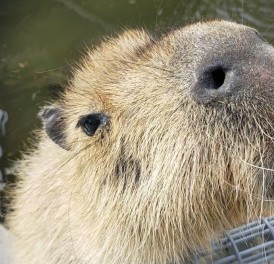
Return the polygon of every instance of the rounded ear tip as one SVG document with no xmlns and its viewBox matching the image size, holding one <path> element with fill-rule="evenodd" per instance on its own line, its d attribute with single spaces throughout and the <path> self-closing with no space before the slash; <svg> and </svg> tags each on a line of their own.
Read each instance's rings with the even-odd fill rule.
<svg viewBox="0 0 274 264">
<path fill-rule="evenodd" d="M 69 149 L 69 148 L 66 143 L 65 127 L 66 127 L 65 119 L 63 114 L 63 110 L 60 106 L 54 105 L 49 105 L 51 106 L 46 106 L 41 109 L 38 115 L 43 121 L 43 125 L 46 132 L 49 138 L 58 145 L 63 148 L 67 150 Z"/>
<path fill-rule="evenodd" d="M 41 109 L 40 110 L 38 113 L 38 117 L 42 119 L 44 119 L 45 114 L 47 110 L 47 109 L 48 108 L 44 107 Z"/>
<path fill-rule="evenodd" d="M 46 120 L 50 118 L 57 113 L 60 113 L 61 109 L 61 107 L 60 106 L 52 105 L 48 105 L 50 106 L 45 106 L 41 108 L 41 109 L 38 113 L 38 117 L 45 121 Z"/>
</svg>

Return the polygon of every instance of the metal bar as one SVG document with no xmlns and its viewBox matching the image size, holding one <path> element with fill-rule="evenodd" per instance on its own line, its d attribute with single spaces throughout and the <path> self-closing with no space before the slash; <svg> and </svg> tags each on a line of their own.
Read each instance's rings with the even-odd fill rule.
<svg viewBox="0 0 274 264">
<path fill-rule="evenodd" d="M 272 254 L 274 254 L 274 248 L 269 248 L 271 249 L 266 250 L 263 252 L 261 252 L 255 255 L 250 256 L 242 260 L 246 263 L 250 263 L 251 261 L 255 261 L 259 259 L 261 259 L 267 257 Z"/>
<path fill-rule="evenodd" d="M 266 264 L 274 263 L 274 215 L 268 218 L 261 218 L 260 221 L 255 221 L 234 229 L 224 234 L 224 237 L 215 242 L 212 243 L 212 247 L 210 252 L 202 251 L 197 254 L 195 260 L 195 264 L 203 263 L 226 264 L 257 264 L 268 263 Z"/>
<path fill-rule="evenodd" d="M 262 247 L 266 247 L 264 248 L 271 246 L 273 246 L 274 248 L 274 241 L 271 241 L 267 242 L 263 244 L 261 244 L 257 246 L 253 247 L 249 249 L 247 249 L 241 252 L 240 255 L 243 256 L 251 253 L 262 248 Z"/>
<path fill-rule="evenodd" d="M 268 221 L 264 218 L 262 218 L 261 221 L 265 223 L 265 224 L 269 229 L 271 233 L 273 241 L 274 239 L 274 230 Z"/>
<path fill-rule="evenodd" d="M 232 245 L 232 247 L 236 256 L 237 261 L 240 263 L 242 263 L 241 260 L 241 256 L 237 246 L 235 242 L 231 236 L 227 233 L 228 234 L 226 234 Z"/>
<path fill-rule="evenodd" d="M 248 263 L 246 264 L 261 264 L 266 263 L 264 264 L 269 264 L 273 263 L 273 261 L 271 262 L 268 260 L 273 260 L 274 258 L 274 254 L 272 254 L 272 255 L 267 257 L 267 259 L 264 259 L 264 262 L 262 262 L 262 259 L 260 259 L 256 261 Z"/>
</svg>

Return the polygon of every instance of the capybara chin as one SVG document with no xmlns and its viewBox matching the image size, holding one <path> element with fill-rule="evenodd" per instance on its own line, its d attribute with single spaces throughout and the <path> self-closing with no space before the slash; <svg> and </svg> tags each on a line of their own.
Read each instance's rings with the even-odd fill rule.
<svg viewBox="0 0 274 264">
<path fill-rule="evenodd" d="M 86 263 L 99 264 L 159 264 L 182 263 L 198 248 L 208 247 L 208 241 L 224 230 L 272 213 L 274 193 L 274 74 L 274 49 L 254 29 L 231 22 L 218 21 L 196 23 L 155 35 L 142 30 L 129 30 L 114 38 L 108 39 L 95 49 L 88 52 L 74 72 L 74 76 L 59 100 L 43 108 L 40 113 L 45 128 L 37 133 L 38 143 L 18 164 L 17 171 L 20 179 L 13 205 L 14 211 L 9 218 L 9 224 L 14 237 L 15 263 L 26 264 Z"/>
</svg>

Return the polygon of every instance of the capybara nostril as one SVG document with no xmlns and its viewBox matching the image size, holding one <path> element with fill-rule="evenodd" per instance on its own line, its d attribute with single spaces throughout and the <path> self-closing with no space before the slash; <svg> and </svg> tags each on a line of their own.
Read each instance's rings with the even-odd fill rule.
<svg viewBox="0 0 274 264">
<path fill-rule="evenodd" d="M 207 77 L 206 75 L 207 82 L 205 88 L 206 89 L 213 89 L 217 90 L 217 89 L 221 88 L 221 87 L 224 83 L 226 76 L 225 70 L 220 66 L 219 66 L 215 68 L 210 70 L 210 71 L 206 73 Z"/>
<path fill-rule="evenodd" d="M 235 69 L 232 71 L 228 65 L 223 66 L 222 64 L 212 65 L 214 66 L 207 66 L 204 70 L 203 66 L 202 70 L 198 69 L 196 75 L 197 83 L 193 86 L 192 95 L 195 101 L 206 104 L 214 101 L 229 98 L 232 94 L 237 95 L 237 86 L 238 88 L 237 81 L 233 80 L 238 78 L 235 75 Z"/>
</svg>

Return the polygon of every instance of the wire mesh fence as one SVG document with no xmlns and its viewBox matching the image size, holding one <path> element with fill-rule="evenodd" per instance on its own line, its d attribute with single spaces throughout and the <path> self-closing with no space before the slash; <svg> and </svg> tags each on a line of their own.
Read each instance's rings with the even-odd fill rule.
<svg viewBox="0 0 274 264">
<path fill-rule="evenodd" d="M 267 264 L 274 263 L 274 216 L 267 218 L 262 218 L 258 221 L 253 222 L 234 229 L 225 233 L 223 237 L 217 242 L 212 243 L 212 252 L 202 252 L 202 251 L 195 255 L 191 262 L 197 264 L 205 263 L 224 264 L 261 264 L 265 263 Z"/>
</svg>

